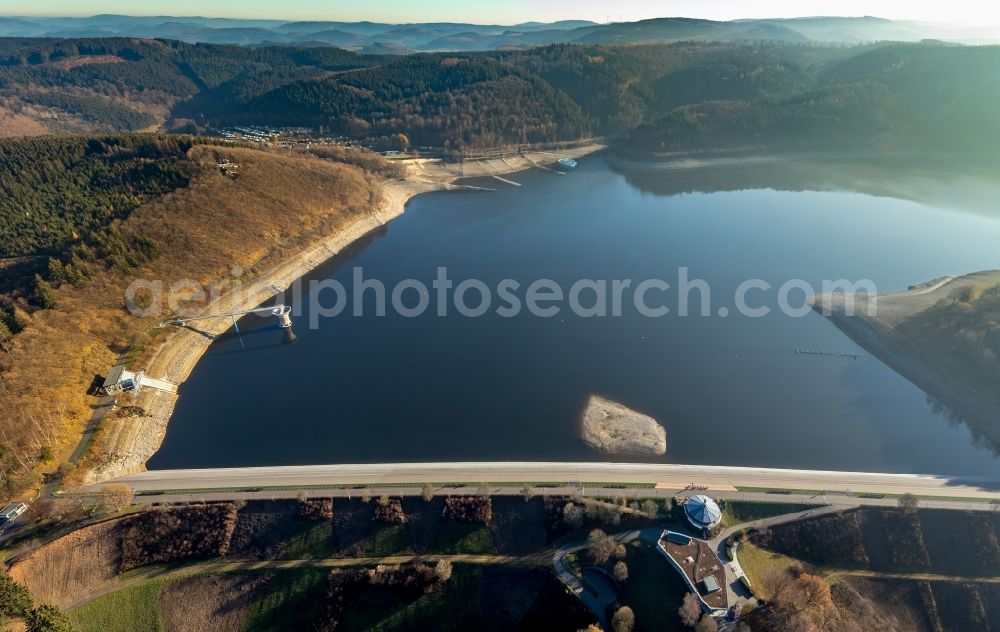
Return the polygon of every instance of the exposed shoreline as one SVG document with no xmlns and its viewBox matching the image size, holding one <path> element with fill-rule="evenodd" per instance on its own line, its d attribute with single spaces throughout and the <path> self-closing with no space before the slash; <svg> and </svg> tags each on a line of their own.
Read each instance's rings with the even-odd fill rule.
<svg viewBox="0 0 1000 632">
<path fill-rule="evenodd" d="M 671 154 L 640 156 L 615 154 L 609 161 L 614 167 L 637 171 L 679 171 L 719 167 L 748 167 L 800 161 L 898 160 L 909 157 L 913 153 L 879 150 L 859 150 L 855 151 L 837 150 L 822 151 L 774 150 L 758 150 L 751 149 L 713 152 L 679 152 Z"/>
<path fill-rule="evenodd" d="M 967 424 L 973 435 L 1000 447 L 1000 434 L 992 420 L 996 419 L 997 409 L 966 384 L 943 373 L 924 360 L 894 332 L 894 328 L 911 316 L 929 307 L 961 287 L 991 283 L 990 279 L 1000 280 L 1000 272 L 986 271 L 956 277 L 946 276 L 913 286 L 905 291 L 881 293 L 875 298 L 877 313 L 872 316 L 866 315 L 866 300 L 858 296 L 854 316 L 844 313 L 844 295 L 819 295 L 814 302 L 814 309 L 826 317 L 848 337 L 898 374 L 922 390 L 931 399 L 945 406 L 959 419 Z"/>
<path fill-rule="evenodd" d="M 277 287 L 283 290 L 299 278 L 320 266 L 348 246 L 403 214 L 407 203 L 416 195 L 434 191 L 476 189 L 455 183 L 460 178 L 511 174 L 552 162 L 555 152 L 527 152 L 496 158 L 444 165 L 432 160 L 414 159 L 406 160 L 407 174 L 404 179 L 383 182 L 381 189 L 382 204 L 368 215 L 341 226 L 329 234 L 318 237 L 303 249 L 260 275 L 244 288 L 238 298 L 225 293 L 204 308 L 203 313 L 252 309 L 274 296 Z M 178 395 L 147 389 L 137 395 L 135 404 L 146 411 L 146 417 L 118 418 L 111 415 L 102 421 L 100 435 L 94 439 L 104 442 L 105 458 L 84 473 L 82 483 L 90 485 L 146 470 L 145 465 L 162 444 Z M 199 331 L 178 328 L 170 332 L 154 353 L 144 370 L 149 376 L 164 379 L 179 385 L 186 380 L 215 337 L 231 328 L 231 323 L 223 319 L 199 324 Z M 604 150 L 604 144 L 592 143 L 563 151 L 577 157 Z"/>
</svg>

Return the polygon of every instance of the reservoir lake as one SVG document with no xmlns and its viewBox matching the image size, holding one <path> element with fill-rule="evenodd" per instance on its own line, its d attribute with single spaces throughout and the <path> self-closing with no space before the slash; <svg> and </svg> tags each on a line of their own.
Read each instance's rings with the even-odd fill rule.
<svg viewBox="0 0 1000 632">
<path fill-rule="evenodd" d="M 1000 476 L 1000 461 L 969 428 L 814 312 L 796 318 L 777 311 L 777 288 L 790 279 L 802 279 L 820 292 L 824 279 L 873 280 L 880 292 L 900 289 L 941 276 L 1000 268 L 1000 215 L 992 210 L 1000 188 L 986 176 L 911 167 L 808 161 L 742 166 L 621 171 L 601 157 L 587 157 L 565 177 L 539 170 L 511 175 L 521 188 L 486 179 L 474 183 L 498 192 L 439 192 L 414 197 L 405 214 L 304 277 L 302 284 L 334 278 L 350 291 L 355 268 L 390 288 L 404 279 L 417 279 L 429 288 L 442 265 L 454 283 L 477 278 L 493 290 L 493 306 L 479 318 L 459 315 L 449 297 L 449 315 L 439 318 L 433 289 L 426 314 L 376 316 L 371 292 L 362 318 L 351 315 L 354 305 L 310 328 L 310 299 L 292 300 L 295 344 L 285 344 L 274 320 L 251 316 L 213 343 L 183 386 L 162 447 L 148 464 L 150 469 L 411 461 L 606 460 Z M 672 290 L 648 292 L 647 303 L 672 308 L 665 317 L 639 315 L 626 291 L 621 317 L 585 317 L 572 314 L 564 300 L 557 316 L 498 315 L 497 283 L 506 278 L 519 282 L 521 300 L 532 280 L 552 279 L 566 290 L 577 280 L 663 279 Z M 667 430 L 667 455 L 641 458 L 604 455 L 588 447 L 578 435 L 579 413 L 594 393 L 656 418 Z M 711 316 L 700 316 L 700 292 L 691 292 L 691 316 L 678 315 L 678 270 L 710 285 Z M 748 293 L 751 305 L 771 307 L 771 314 L 756 319 L 738 314 L 734 297 L 740 283 L 759 278 L 774 289 Z M 799 355 L 796 348 L 860 355 L 860 359 Z M 593 292 L 582 292 L 581 304 L 592 305 Z M 475 306 L 479 294 L 470 290 L 465 303 Z M 416 304 L 416 291 L 407 291 L 404 303 Z M 328 291 L 319 298 L 328 307 L 335 299 Z M 789 302 L 802 305 L 802 293 L 795 291 Z"/>
</svg>

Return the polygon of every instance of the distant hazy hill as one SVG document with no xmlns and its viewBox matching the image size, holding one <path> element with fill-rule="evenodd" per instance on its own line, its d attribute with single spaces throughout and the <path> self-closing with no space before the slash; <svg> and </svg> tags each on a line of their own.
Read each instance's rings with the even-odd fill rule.
<svg viewBox="0 0 1000 632">
<path fill-rule="evenodd" d="M 752 46 L 735 43 L 689 43 L 623 47 L 559 45 L 511 51 L 375 56 L 329 47 L 246 47 L 123 38 L 81 39 L 0 39 L 0 133 L 8 135 L 145 129 L 152 126 L 195 131 L 209 127 L 252 124 L 316 127 L 389 146 L 405 142 L 458 149 L 570 140 L 593 134 L 621 134 L 676 107 L 716 99 L 751 99 L 786 96 L 812 87 L 815 79 L 805 66 L 855 54 L 838 48 L 772 44 Z M 373 53 L 393 53 L 402 43 L 379 43 L 364 47 Z M 325 23 L 312 37 L 331 32 Z"/>
<path fill-rule="evenodd" d="M 519 50 L 398 55 L 418 32 L 441 29 L 441 24 L 397 29 L 411 35 L 364 46 L 363 55 L 332 47 L 238 46 L 127 38 L 76 39 L 0 38 L 0 135 L 133 130 L 165 128 L 193 132 L 235 125 L 306 126 L 353 137 L 387 149 L 410 145 L 462 150 L 573 140 L 592 135 L 625 136 L 620 148 L 634 154 L 773 149 L 885 148 L 918 151 L 991 149 L 1000 143 L 1000 114 L 992 105 L 1000 101 L 1000 47 L 950 45 L 939 43 L 821 46 L 790 42 L 685 42 L 636 46 L 556 45 Z M 686 35 L 720 28 L 716 22 L 659 20 L 645 24 L 650 33 Z M 306 27 L 314 39 L 339 30 L 319 24 Z"/>
<path fill-rule="evenodd" d="M 813 87 L 787 96 L 752 99 L 733 97 L 680 106 L 659 119 L 635 129 L 624 146 L 638 154 L 759 149 L 885 149 L 928 152 L 942 152 L 975 150 L 992 152 L 1000 141 L 1000 114 L 992 105 L 1000 101 L 1000 46 L 966 47 L 927 43 L 878 46 L 826 65 L 812 76 Z"/>
<path fill-rule="evenodd" d="M 682 40 L 853 43 L 881 41 L 915 41 L 933 39 L 971 43 L 1000 41 L 1000 29 L 987 27 L 950 27 L 869 17 L 820 17 L 785 19 L 717 21 L 672 17 L 622 23 L 598 24 L 582 20 L 568 20 L 551 23 L 532 22 L 515 25 L 484 25 L 461 23 L 392 24 L 369 22 L 250 20 L 199 17 L 98 15 L 84 18 L 44 18 L 0 17 L 0 35 L 23 37 L 99 37 L 118 36 L 173 39 L 193 43 L 332 45 L 358 50 L 376 46 L 402 53 L 417 51 L 464 51 L 520 48 L 558 43 L 600 44 L 665 42 Z"/>
</svg>

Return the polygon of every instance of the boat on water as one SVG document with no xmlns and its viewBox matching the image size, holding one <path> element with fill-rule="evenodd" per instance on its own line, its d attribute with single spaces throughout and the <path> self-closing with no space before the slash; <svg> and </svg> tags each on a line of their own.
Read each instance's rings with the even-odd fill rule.
<svg viewBox="0 0 1000 632">
<path fill-rule="evenodd" d="M 558 160 L 559 165 L 568 169 L 572 169 L 576 167 L 578 163 L 574 159 L 567 157 L 565 157 Z"/>
</svg>

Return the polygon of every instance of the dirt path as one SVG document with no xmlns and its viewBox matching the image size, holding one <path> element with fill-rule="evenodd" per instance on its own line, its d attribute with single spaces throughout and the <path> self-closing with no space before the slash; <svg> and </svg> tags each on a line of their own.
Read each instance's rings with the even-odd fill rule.
<svg viewBox="0 0 1000 632">
<path fill-rule="evenodd" d="M 861 569 L 836 569 L 829 572 L 829 576 L 853 576 L 877 579 L 896 579 L 920 581 L 1000 584 L 1000 576 L 957 576 L 932 573 L 915 572 L 911 573 L 897 572 L 874 571 Z"/>
</svg>

